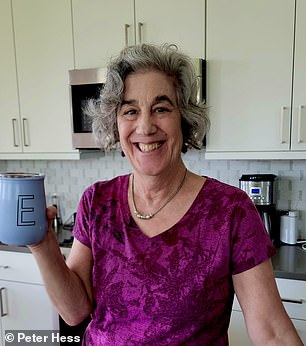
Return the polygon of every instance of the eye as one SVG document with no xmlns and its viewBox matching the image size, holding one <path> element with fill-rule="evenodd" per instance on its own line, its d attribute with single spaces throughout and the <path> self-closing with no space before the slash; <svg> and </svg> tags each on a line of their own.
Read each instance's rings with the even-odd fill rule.
<svg viewBox="0 0 306 346">
<path fill-rule="evenodd" d="M 124 113 L 124 115 L 133 115 L 137 113 L 135 109 L 128 109 L 130 110 L 126 110 Z"/>
<path fill-rule="evenodd" d="M 127 118 L 129 118 L 135 116 L 137 113 L 137 109 L 133 108 L 125 108 L 127 109 L 122 109 L 121 111 L 121 115 Z"/>
<path fill-rule="evenodd" d="M 162 113 L 169 112 L 169 109 L 167 107 L 161 106 L 160 107 L 156 107 L 154 110 L 154 112 L 158 113 Z"/>
</svg>

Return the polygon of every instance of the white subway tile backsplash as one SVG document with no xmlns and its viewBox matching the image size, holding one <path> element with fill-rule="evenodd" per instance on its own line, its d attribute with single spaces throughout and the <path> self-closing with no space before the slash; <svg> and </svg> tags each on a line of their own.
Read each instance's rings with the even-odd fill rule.
<svg viewBox="0 0 306 346">
<path fill-rule="evenodd" d="M 276 160 L 274 161 L 270 161 L 271 168 L 271 172 L 272 171 L 278 172 L 282 170 L 286 170 L 289 171 L 290 169 L 290 162 L 292 161 L 286 160 Z"/>
<path fill-rule="evenodd" d="M 0 172 L 4 172 L 7 171 L 7 166 L 5 161 L 0 161 Z"/>
<path fill-rule="evenodd" d="M 255 160 L 253 161 L 248 161 L 249 163 L 249 171 L 252 175 L 252 171 L 254 173 L 274 173 L 272 172 L 271 171 L 271 163 L 270 161 L 262 160 Z"/>
<path fill-rule="evenodd" d="M 120 152 L 116 152 L 102 153 L 92 155 L 88 158 L 77 161 L 33 161 L 29 160 L 21 161 L 0 161 L 0 171 L 15 171 L 38 172 L 46 174 L 45 183 L 47 198 L 47 202 L 51 201 L 51 197 L 52 193 L 57 193 L 60 199 L 62 216 L 65 221 L 77 208 L 79 200 L 83 192 L 88 186 L 96 181 L 110 179 L 115 176 L 125 174 L 132 171 L 127 158 L 121 157 Z M 298 225 L 299 229 L 300 237 L 306 238 L 306 160 L 277 160 L 273 161 L 263 160 L 205 160 L 203 151 L 192 150 L 183 155 L 183 160 L 188 168 L 198 174 L 212 177 L 235 186 L 239 186 L 239 179 L 242 174 L 264 173 L 270 173 L 278 176 L 277 208 L 285 210 L 290 209 L 295 209 L 299 211 Z"/>
</svg>

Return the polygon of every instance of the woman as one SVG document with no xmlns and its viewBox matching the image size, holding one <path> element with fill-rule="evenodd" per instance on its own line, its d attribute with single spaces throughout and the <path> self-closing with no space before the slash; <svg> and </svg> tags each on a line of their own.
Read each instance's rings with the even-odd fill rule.
<svg viewBox="0 0 306 346">
<path fill-rule="evenodd" d="M 302 345 L 281 303 L 276 287 L 270 260 L 275 251 L 253 204 L 243 191 L 207 177 L 198 176 L 186 169 L 181 154 L 191 147 L 200 148 L 208 122 L 204 106 L 197 102 L 196 77 L 189 59 L 172 47 L 155 47 L 148 44 L 125 49 L 109 66 L 107 79 L 99 101 L 90 103 L 89 111 L 94 117 L 93 127 L 102 148 L 109 149 L 120 145 L 123 153 L 131 164 L 134 173 L 91 185 L 83 194 L 78 210 L 74 232 L 74 243 L 66 266 L 61 256 L 53 232 L 49 231 L 44 241 L 30 247 L 39 265 L 50 296 L 62 317 L 72 326 L 91 314 L 92 318 L 84 337 L 85 345 L 228 345 L 227 334 L 234 292 L 241 305 L 250 337 L 254 345 Z M 51 226 L 54 210 L 49 208 L 48 213 Z"/>
</svg>

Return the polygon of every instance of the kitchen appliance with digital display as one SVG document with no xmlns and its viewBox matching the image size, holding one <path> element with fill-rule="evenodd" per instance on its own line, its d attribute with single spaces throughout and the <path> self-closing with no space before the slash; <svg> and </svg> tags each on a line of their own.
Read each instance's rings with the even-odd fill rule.
<svg viewBox="0 0 306 346">
<path fill-rule="evenodd" d="M 251 174 L 249 175 L 242 175 L 239 181 L 239 187 L 247 193 L 250 198 L 254 203 L 261 216 L 266 229 L 271 239 L 275 241 L 279 240 L 279 235 L 276 206 L 276 190 L 277 176 L 273 174 Z"/>
</svg>

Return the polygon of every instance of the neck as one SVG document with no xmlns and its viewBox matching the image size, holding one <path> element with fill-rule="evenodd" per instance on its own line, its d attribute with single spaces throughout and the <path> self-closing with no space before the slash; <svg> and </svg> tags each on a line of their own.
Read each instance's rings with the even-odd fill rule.
<svg viewBox="0 0 306 346">
<path fill-rule="evenodd" d="M 187 174 L 187 169 L 183 166 L 183 173 L 181 170 L 174 176 L 178 178 L 173 180 L 173 174 L 171 174 L 171 180 L 163 180 L 161 185 L 153 192 L 154 190 L 147 189 L 148 192 L 147 195 L 143 194 L 140 189 L 136 189 L 135 177 L 133 174 L 131 178 L 132 180 L 130 186 L 130 192 L 134 214 L 138 219 L 150 219 L 156 215 L 160 211 L 178 194 L 182 187 L 185 182 Z M 138 209 L 137 205 L 142 207 Z M 135 192 L 138 191 L 138 194 Z"/>
<path fill-rule="evenodd" d="M 146 201 L 149 203 L 154 203 L 155 200 L 157 203 L 167 197 L 179 184 L 184 174 L 186 168 L 183 163 L 178 166 L 163 172 L 157 175 L 148 175 L 140 174 L 136 171 L 133 173 L 134 177 L 134 194 L 136 197 L 141 197 L 141 199 Z"/>
</svg>

